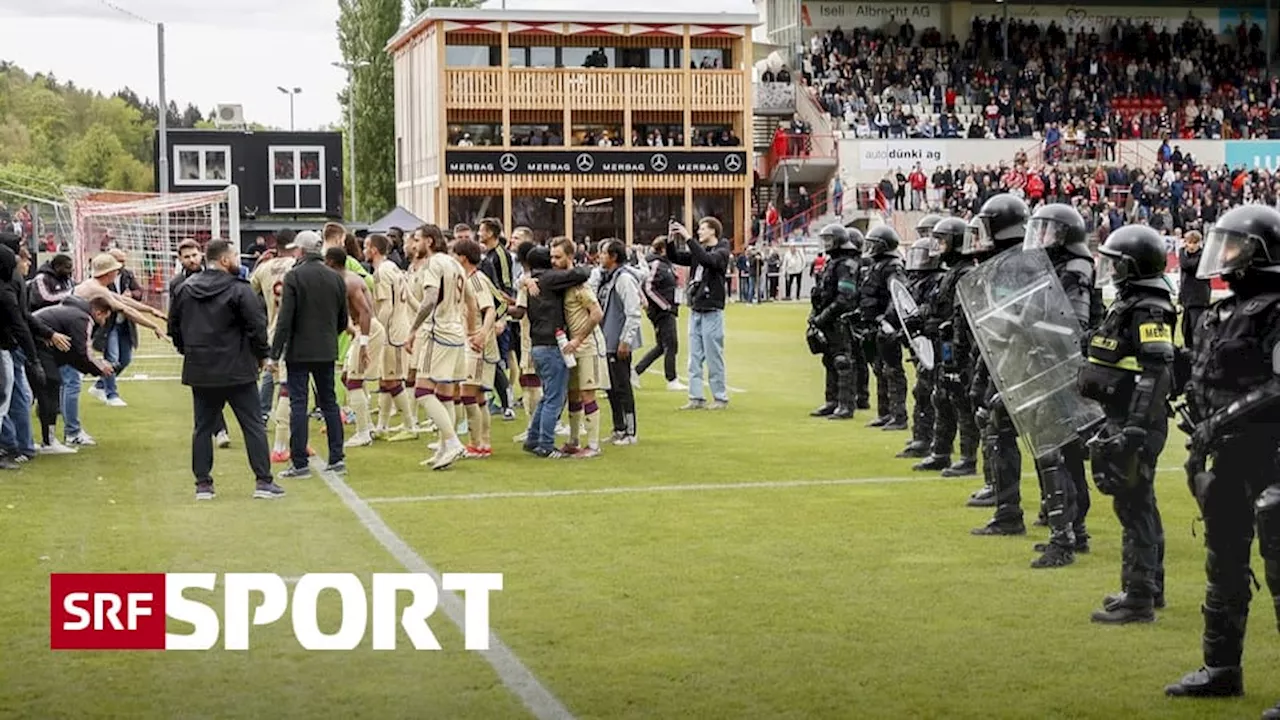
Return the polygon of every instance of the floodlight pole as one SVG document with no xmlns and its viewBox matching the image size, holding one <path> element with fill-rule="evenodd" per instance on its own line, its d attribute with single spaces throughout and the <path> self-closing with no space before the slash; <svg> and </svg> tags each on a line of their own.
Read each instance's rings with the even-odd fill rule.
<svg viewBox="0 0 1280 720">
<path fill-rule="evenodd" d="M 162 196 L 169 192 L 169 169 L 167 135 L 167 108 L 165 62 L 165 30 L 164 23 L 157 23 L 158 80 L 159 84 L 158 97 L 158 156 L 157 161 L 159 180 L 159 191 Z"/>
</svg>

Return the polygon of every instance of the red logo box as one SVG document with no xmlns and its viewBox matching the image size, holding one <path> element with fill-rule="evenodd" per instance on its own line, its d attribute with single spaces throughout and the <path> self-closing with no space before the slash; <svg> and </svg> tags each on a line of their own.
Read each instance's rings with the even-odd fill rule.
<svg viewBox="0 0 1280 720">
<path fill-rule="evenodd" d="M 162 650 L 165 646 L 166 625 L 165 602 L 165 574 L 50 574 L 50 648 L 54 650 Z"/>
</svg>

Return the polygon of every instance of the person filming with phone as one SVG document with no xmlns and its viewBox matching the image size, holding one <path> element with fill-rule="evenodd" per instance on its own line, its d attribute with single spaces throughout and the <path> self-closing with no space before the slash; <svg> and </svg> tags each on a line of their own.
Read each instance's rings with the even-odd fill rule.
<svg viewBox="0 0 1280 720">
<path fill-rule="evenodd" d="M 730 243 L 721 237 L 723 226 L 715 217 L 704 217 L 698 223 L 696 237 L 682 224 L 672 219 L 668 231 L 667 256 L 675 264 L 691 268 L 686 294 L 686 303 L 691 311 L 689 323 L 689 401 L 681 410 L 708 409 L 717 410 L 726 408 L 728 403 L 724 356 L 724 312 L 726 296 L 726 276 L 730 263 Z M 705 364 L 713 401 L 707 405 L 703 392 L 703 374 Z"/>
</svg>

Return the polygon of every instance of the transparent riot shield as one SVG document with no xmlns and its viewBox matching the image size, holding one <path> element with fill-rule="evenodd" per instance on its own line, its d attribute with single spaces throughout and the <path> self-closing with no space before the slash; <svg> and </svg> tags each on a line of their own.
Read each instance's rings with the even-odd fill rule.
<svg viewBox="0 0 1280 720">
<path fill-rule="evenodd" d="M 889 287 L 892 301 L 903 332 L 913 355 L 923 369 L 932 370 L 935 365 L 935 360 L 933 343 L 929 339 L 922 336 L 913 336 L 907 327 L 907 320 L 915 316 L 918 312 L 918 306 L 906 285 L 898 277 L 890 278 Z"/>
<path fill-rule="evenodd" d="M 1081 353 L 1081 332 L 1071 306 L 1049 258 L 1043 250 L 1025 251 L 1015 247 L 979 265 L 958 282 L 957 294 L 983 358 L 1021 438 L 1037 458 L 1078 439 L 1078 431 L 1103 419 L 1103 411 L 1096 402 L 1083 398 L 1076 389 L 1077 376 L 1084 359 Z"/>
</svg>

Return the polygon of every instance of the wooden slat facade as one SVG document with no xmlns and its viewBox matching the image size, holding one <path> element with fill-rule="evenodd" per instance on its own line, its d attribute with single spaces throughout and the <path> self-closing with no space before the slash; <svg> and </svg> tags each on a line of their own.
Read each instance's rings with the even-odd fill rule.
<svg viewBox="0 0 1280 720">
<path fill-rule="evenodd" d="M 557 209 L 564 213 L 564 230 L 572 236 L 573 199 L 612 193 L 625 197 L 626 241 L 649 239 L 633 237 L 632 193 L 684 196 L 685 224 L 692 226 L 695 195 L 732 195 L 736 243 L 750 230 L 749 200 L 755 162 L 748 136 L 753 125 L 750 77 L 751 25 L 720 28 L 672 21 L 661 26 L 617 25 L 592 29 L 573 22 L 544 24 L 534 31 L 527 22 L 477 21 L 432 21 L 394 44 L 396 83 L 397 200 L 409 210 L 444 227 L 465 219 L 448 217 L 449 195 L 502 197 L 504 227 L 511 228 L 512 196 L 544 193 L 565 200 Z M 560 124 L 560 136 L 570 143 L 574 124 L 621 124 L 621 138 L 631 138 L 633 125 L 667 125 L 683 130 L 686 145 L 663 148 L 669 151 L 703 151 L 689 145 L 699 126 L 728 125 L 743 142 L 732 150 L 746 152 L 745 175 L 560 175 L 444 174 L 450 123 L 501 126 L 501 143 L 473 149 L 510 149 L 514 154 L 529 149 L 511 145 L 512 124 Z M 614 48 L 618 54 L 627 49 L 679 49 L 682 67 L 667 69 L 562 67 L 552 68 L 512 67 L 512 50 L 530 47 Z M 478 57 L 488 50 L 494 66 L 446 67 L 446 46 L 475 45 Z M 694 50 L 726 49 L 730 67 L 723 69 L 689 68 Z M 633 151 L 646 156 L 656 148 L 640 146 Z M 496 18 L 500 12 L 476 11 L 485 18 Z M 706 148 L 707 153 L 722 153 L 728 148 Z M 613 151 L 633 150 L 629 147 L 611 147 Z M 539 150 L 573 148 L 540 146 Z"/>
</svg>

